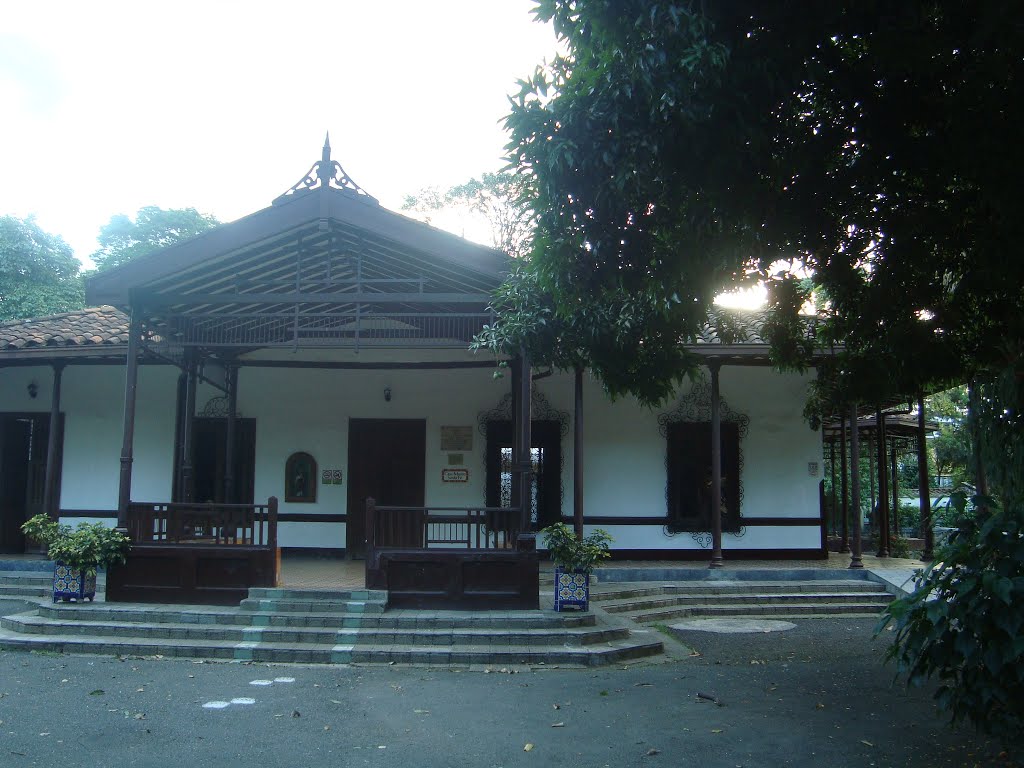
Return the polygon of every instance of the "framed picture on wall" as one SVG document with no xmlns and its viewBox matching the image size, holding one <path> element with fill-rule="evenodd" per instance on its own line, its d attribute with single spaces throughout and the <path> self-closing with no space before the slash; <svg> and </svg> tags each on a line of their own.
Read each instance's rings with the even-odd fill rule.
<svg viewBox="0 0 1024 768">
<path fill-rule="evenodd" d="M 295 452 L 287 459 L 285 470 L 285 503 L 315 503 L 317 494 L 317 462 L 310 454 L 303 452 Z"/>
</svg>

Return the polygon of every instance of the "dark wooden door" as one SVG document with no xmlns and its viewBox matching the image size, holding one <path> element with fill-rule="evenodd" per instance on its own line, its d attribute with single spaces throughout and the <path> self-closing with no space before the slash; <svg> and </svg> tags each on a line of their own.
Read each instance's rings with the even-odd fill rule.
<svg viewBox="0 0 1024 768">
<path fill-rule="evenodd" d="M 19 528 L 25 520 L 43 511 L 47 449 L 49 440 L 49 414 L 7 414 L 0 417 L 0 552 L 21 553 L 28 547 L 32 552 L 40 549 L 36 544 L 27 544 Z M 61 446 L 58 441 L 54 481 L 59 506 Z"/>
<path fill-rule="evenodd" d="M 562 520 L 561 464 L 561 426 L 558 421 L 531 421 L 531 462 L 533 469 L 531 477 L 531 524 L 534 530 L 539 530 Z M 496 421 L 488 423 L 486 453 L 486 498 L 488 507 L 508 507 L 515 503 L 512 492 L 512 458 L 513 426 L 511 422 Z"/>
<path fill-rule="evenodd" d="M 254 504 L 254 494 L 256 419 L 246 418 L 236 420 L 234 460 L 234 499 L 225 499 L 225 478 L 227 434 L 227 419 L 196 417 L 193 424 L 194 466 L 194 501 L 201 502 Z"/>
<path fill-rule="evenodd" d="M 372 496 L 380 506 L 422 506 L 425 502 L 425 459 L 426 425 L 424 420 L 405 420 L 351 419 L 349 423 L 348 453 L 349 457 L 346 527 L 346 552 L 349 557 L 363 557 L 365 553 L 365 500 Z"/>
</svg>

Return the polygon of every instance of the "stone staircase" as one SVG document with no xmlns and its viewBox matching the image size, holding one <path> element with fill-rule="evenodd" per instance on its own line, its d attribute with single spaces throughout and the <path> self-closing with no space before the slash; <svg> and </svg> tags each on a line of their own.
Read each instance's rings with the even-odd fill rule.
<svg viewBox="0 0 1024 768">
<path fill-rule="evenodd" d="M 32 600 L 47 599 L 52 596 L 53 572 L 52 566 L 46 570 L 38 569 L 29 569 L 16 571 L 0 570 L 0 600 Z"/>
<path fill-rule="evenodd" d="M 663 653 L 663 643 L 643 630 L 632 630 L 623 622 L 600 622 L 594 613 L 557 614 L 549 610 L 527 611 L 423 611 L 408 609 L 385 610 L 386 593 L 363 590 L 346 591 L 253 589 L 238 607 L 142 605 L 121 603 L 41 604 L 38 609 L 0 618 L 0 648 L 117 655 L 174 656 L 241 661 L 292 663 L 400 663 L 454 665 L 516 665 L 591 666 L 615 663 Z"/>
<path fill-rule="evenodd" d="M 626 617 L 640 624 L 659 623 L 681 618 L 710 617 L 824 618 L 838 616 L 875 618 L 894 599 L 881 584 L 866 580 L 762 581 L 733 581 L 716 580 L 663 583 L 602 583 L 591 587 L 591 601 L 607 613 Z"/>
</svg>

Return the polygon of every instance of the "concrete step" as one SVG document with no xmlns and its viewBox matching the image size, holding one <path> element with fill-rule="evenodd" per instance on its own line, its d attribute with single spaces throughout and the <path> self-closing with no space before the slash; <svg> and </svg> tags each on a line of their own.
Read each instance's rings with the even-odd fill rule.
<svg viewBox="0 0 1024 768">
<path fill-rule="evenodd" d="M 378 628 L 405 629 L 425 626 L 454 629 L 467 628 L 514 630 L 552 628 L 579 628 L 596 626 L 596 619 L 593 613 L 555 614 L 543 611 L 439 611 L 423 612 L 404 609 L 391 610 L 384 613 L 348 613 L 313 611 L 309 613 L 254 611 L 223 607 L 199 606 L 167 606 L 113 603 L 97 604 L 47 604 L 40 606 L 39 613 L 42 617 L 63 621 L 85 621 L 154 624 L 218 625 L 239 626 L 307 628 Z"/>
<path fill-rule="evenodd" d="M 52 569 L 45 571 L 0 571 L 0 585 L 30 585 L 35 584 L 52 585 L 53 577 L 53 571 Z"/>
<path fill-rule="evenodd" d="M 42 599 L 52 597 L 52 587 L 21 586 L 9 585 L 0 585 L 0 599 L 9 598 L 19 598 Z"/>
<path fill-rule="evenodd" d="M 250 598 L 241 601 L 240 608 L 245 611 L 262 612 L 291 612 L 306 613 L 313 612 L 359 614 L 379 614 L 384 612 L 386 605 L 382 602 L 359 600 L 300 599 L 290 598 Z"/>
<path fill-rule="evenodd" d="M 853 603 L 871 606 L 876 605 L 883 607 L 891 601 L 891 597 L 885 593 L 855 593 L 799 593 L 737 594 L 721 595 L 699 594 L 670 594 L 609 601 L 600 601 L 601 608 L 610 613 L 619 613 L 670 607 L 689 607 L 726 606 L 740 608 L 776 607 L 799 603 L 811 603 L 819 605 L 824 609 L 832 605 Z"/>
<path fill-rule="evenodd" d="M 371 602 L 385 604 L 387 599 L 387 592 L 383 590 L 369 590 L 365 589 L 345 590 L 304 589 L 290 588 L 250 588 L 248 595 L 249 599 L 271 600 L 328 601 L 352 601 Z"/>
<path fill-rule="evenodd" d="M 165 656 L 281 663 L 372 664 L 512 665 L 525 664 L 541 664 L 555 666 L 594 666 L 614 663 L 663 653 L 663 644 L 658 640 L 630 638 L 583 646 L 541 645 L 520 646 L 495 642 L 454 646 L 434 645 L 415 646 L 398 643 L 371 645 L 338 644 L 324 645 L 246 641 L 236 643 L 211 640 L 181 640 L 63 635 L 37 635 L 17 633 L 0 628 L 0 649 L 45 651 L 65 653 L 91 653 L 122 656 Z"/>
<path fill-rule="evenodd" d="M 724 617 L 770 617 L 779 619 L 790 618 L 833 617 L 838 615 L 877 618 L 885 606 L 857 603 L 843 603 L 824 605 L 816 603 L 805 604 L 732 606 L 720 605 L 690 606 L 677 606 L 631 612 L 624 614 L 634 622 L 643 624 L 658 623 L 681 618 Z"/>
<path fill-rule="evenodd" d="M 789 594 L 858 593 L 887 594 L 883 586 L 874 582 L 859 580 L 838 580 L 834 581 L 801 581 L 767 582 L 743 581 L 731 582 L 709 581 L 646 583 L 603 582 L 591 588 L 591 600 L 601 601 L 667 594 L 691 594 L 712 595 L 785 593 Z"/>
<path fill-rule="evenodd" d="M 448 646 L 501 644 L 518 646 L 555 645 L 579 646 L 625 639 L 630 631 L 624 627 L 552 628 L 505 630 L 499 633 L 489 628 L 444 628 L 425 626 L 406 628 L 302 628 L 250 627 L 237 625 L 110 622 L 106 621 L 64 621 L 26 614 L 0 618 L 0 626 L 13 632 L 48 635 L 135 638 L 174 640 L 206 640 L 232 642 L 260 642 L 323 645 L 389 645 L 395 643 L 418 646 Z"/>
</svg>

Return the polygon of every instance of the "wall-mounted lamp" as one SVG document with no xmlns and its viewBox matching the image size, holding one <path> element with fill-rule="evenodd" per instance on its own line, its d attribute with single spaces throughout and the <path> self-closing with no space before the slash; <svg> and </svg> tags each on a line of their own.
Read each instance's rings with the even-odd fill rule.
<svg viewBox="0 0 1024 768">
<path fill-rule="evenodd" d="M 35 399 L 37 397 L 39 389 L 38 383 L 34 380 L 31 380 L 27 386 L 27 391 L 31 399 Z"/>
<path fill-rule="evenodd" d="M 392 398 L 392 391 L 390 387 L 384 387 L 384 399 L 386 402 L 390 402 Z"/>
</svg>

